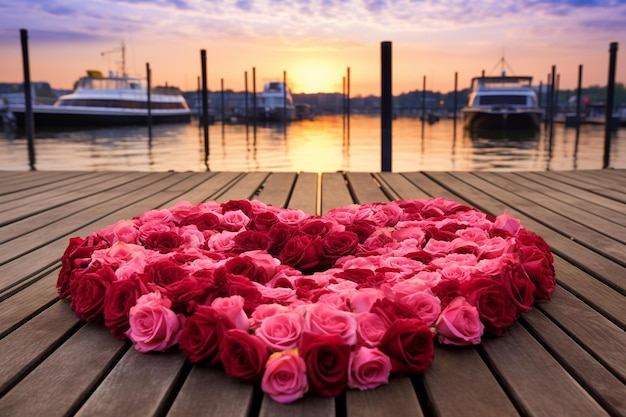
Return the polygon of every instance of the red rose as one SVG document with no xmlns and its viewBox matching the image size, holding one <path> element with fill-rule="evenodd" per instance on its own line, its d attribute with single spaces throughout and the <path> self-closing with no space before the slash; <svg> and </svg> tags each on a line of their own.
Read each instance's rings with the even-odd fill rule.
<svg viewBox="0 0 626 417">
<path fill-rule="evenodd" d="M 221 274 L 225 277 L 225 281 L 223 283 L 220 292 L 216 295 L 226 297 L 234 295 L 239 295 L 243 297 L 245 301 L 244 306 L 244 311 L 249 315 L 255 310 L 258 305 L 262 304 L 264 300 L 262 295 L 253 282 L 243 275 L 239 275 L 226 273 L 220 271 L 225 271 L 222 267 L 216 271 L 215 279 L 220 279 Z"/>
<path fill-rule="evenodd" d="M 406 304 L 399 302 L 394 302 L 387 298 L 383 298 L 375 301 L 370 310 L 370 312 L 375 314 L 382 318 L 386 325 L 388 326 L 399 319 L 416 319 L 417 317 L 415 312 Z"/>
<path fill-rule="evenodd" d="M 235 211 L 239 210 L 245 214 L 249 218 L 253 216 L 253 211 L 252 206 L 249 200 L 231 200 L 221 204 L 222 212 L 223 213 L 230 211 Z"/>
<path fill-rule="evenodd" d="M 278 222 L 279 223 L 274 224 L 269 231 L 269 235 L 272 242 L 269 252 L 273 255 L 278 255 L 283 249 L 286 243 L 293 235 L 297 227 L 282 223 Z"/>
<path fill-rule="evenodd" d="M 460 282 L 456 280 L 450 279 L 442 279 L 437 285 L 432 288 L 432 293 L 436 296 L 441 300 L 442 308 L 446 306 L 455 298 L 459 295 Z"/>
<path fill-rule="evenodd" d="M 94 262 L 80 278 L 72 281 L 70 286 L 71 300 L 70 306 L 78 318 L 85 321 L 101 318 L 103 313 L 105 295 L 109 286 L 116 278 L 114 271 L 110 266 Z"/>
<path fill-rule="evenodd" d="M 513 324 L 517 315 L 517 309 L 513 302 L 504 285 L 499 281 L 489 278 L 472 276 L 474 277 L 462 283 L 459 290 L 460 294 L 464 296 L 469 303 L 477 308 L 482 322 L 485 326 L 485 331 L 490 334 L 497 336 L 501 336 L 507 328 Z"/>
<path fill-rule="evenodd" d="M 517 239 L 519 246 L 519 252 L 520 262 L 524 270 L 535 286 L 534 298 L 548 300 L 555 287 L 555 271 L 553 263 L 553 257 L 547 244 L 542 238 L 524 229 L 520 229 Z"/>
<path fill-rule="evenodd" d="M 87 267 L 91 261 L 91 256 L 95 250 L 106 248 L 110 246 L 108 241 L 98 235 L 92 235 L 84 239 L 78 237 L 74 237 L 69 240 L 69 244 L 64 253 L 61 259 L 62 267 L 59 273 L 56 286 L 60 298 L 66 298 L 70 293 L 70 282 L 73 278 L 77 269 L 83 269 Z"/>
<path fill-rule="evenodd" d="M 221 227 L 220 218 L 216 214 L 209 212 L 199 212 L 190 215 L 181 220 L 181 226 L 191 225 L 195 225 L 199 231 L 212 230 L 220 231 L 224 228 Z"/>
<path fill-rule="evenodd" d="M 310 218 L 300 223 L 299 228 L 299 233 L 304 234 L 311 236 L 315 236 L 324 237 L 330 233 L 333 226 L 333 222 L 326 221 L 320 218 Z"/>
<path fill-rule="evenodd" d="M 265 232 L 269 231 L 272 226 L 278 221 L 276 214 L 268 211 L 264 211 L 256 214 L 252 217 L 252 222 L 251 229 L 258 231 Z"/>
<path fill-rule="evenodd" d="M 434 346 L 433 342 L 434 334 L 426 324 L 418 319 L 410 319 L 402 318 L 394 321 L 387 330 L 378 348 L 390 357 L 392 366 L 392 372 L 401 374 L 414 373 L 423 373 L 429 368 L 434 358 Z"/>
<path fill-rule="evenodd" d="M 187 315 L 196 305 L 209 304 L 216 296 L 220 288 L 212 277 L 199 278 L 195 276 L 189 276 L 167 285 L 164 287 L 159 287 L 159 291 L 165 296 L 172 301 L 172 305 L 171 309 L 176 312 Z"/>
<path fill-rule="evenodd" d="M 172 251 L 176 249 L 183 243 L 184 243 L 184 239 L 178 234 L 174 232 L 167 231 L 165 232 L 154 232 L 148 235 L 145 239 L 144 244 L 147 249 L 151 249 L 159 251 L 161 253 L 167 253 Z"/>
<path fill-rule="evenodd" d="M 212 307 L 204 305 L 198 305 L 193 315 L 185 320 L 179 341 L 179 346 L 181 350 L 189 359 L 193 364 L 202 361 L 206 361 L 211 365 L 217 364 L 219 359 L 219 350 L 222 334 L 228 329 L 234 328 L 234 325 L 227 319 L 223 317 Z"/>
<path fill-rule="evenodd" d="M 133 274 L 129 279 L 115 281 L 111 283 L 108 290 L 105 295 L 103 312 L 105 326 L 119 339 L 126 339 L 125 333 L 129 328 L 129 309 L 135 305 L 138 298 L 142 295 L 148 293 L 146 286 L 137 275 Z"/>
<path fill-rule="evenodd" d="M 319 264 L 322 251 L 320 238 L 304 235 L 302 236 L 295 236 L 287 241 L 283 249 L 278 256 L 283 263 L 305 272 L 314 270 Z"/>
<path fill-rule="evenodd" d="M 238 256 L 230 259 L 225 263 L 224 267 L 227 273 L 228 274 L 239 275 L 247 277 L 249 280 L 264 284 L 272 277 L 267 277 L 267 273 L 266 269 L 258 265 L 254 262 L 253 258 L 246 256 Z"/>
<path fill-rule="evenodd" d="M 263 341 L 257 337 L 239 329 L 229 329 L 224 333 L 220 347 L 220 359 L 227 375 L 250 381 L 255 381 L 261 378 L 269 354 L 269 350 Z"/>
<path fill-rule="evenodd" d="M 359 220 L 350 225 L 346 225 L 346 230 L 355 233 L 358 237 L 360 244 L 364 243 L 367 239 L 377 228 L 369 222 L 363 220 Z"/>
<path fill-rule="evenodd" d="M 148 280 L 162 287 L 164 287 L 172 283 L 179 281 L 185 277 L 187 273 L 180 265 L 168 259 L 161 259 L 146 265 L 144 272 L 148 275 Z"/>
<path fill-rule="evenodd" d="M 238 233 L 234 238 L 235 246 L 232 252 L 238 253 L 256 250 L 268 250 L 271 245 L 271 241 L 268 234 L 264 232 L 255 231 L 251 230 L 247 230 Z"/>
<path fill-rule="evenodd" d="M 325 264 L 332 264 L 337 259 L 341 257 L 355 254 L 359 241 L 358 236 L 352 232 L 345 231 L 343 232 L 332 232 L 326 235 L 322 240 L 322 248 Z"/>
<path fill-rule="evenodd" d="M 348 379 L 348 368 L 351 348 L 341 337 L 335 334 L 315 334 L 306 332 L 302 335 L 300 349 L 301 355 L 306 363 L 307 373 L 310 391 L 325 396 L 337 396 L 347 387 Z"/>
</svg>

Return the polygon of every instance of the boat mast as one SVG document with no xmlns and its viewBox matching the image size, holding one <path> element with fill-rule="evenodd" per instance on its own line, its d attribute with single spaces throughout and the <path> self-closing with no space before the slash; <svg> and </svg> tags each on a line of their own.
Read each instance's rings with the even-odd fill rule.
<svg viewBox="0 0 626 417">
<path fill-rule="evenodd" d="M 108 51 L 101 52 L 101 56 L 112 53 L 121 51 L 122 56 L 121 67 L 122 76 L 125 77 L 127 76 L 126 70 L 125 57 L 125 44 L 122 40 L 121 46 L 120 48 L 116 48 Z"/>
</svg>

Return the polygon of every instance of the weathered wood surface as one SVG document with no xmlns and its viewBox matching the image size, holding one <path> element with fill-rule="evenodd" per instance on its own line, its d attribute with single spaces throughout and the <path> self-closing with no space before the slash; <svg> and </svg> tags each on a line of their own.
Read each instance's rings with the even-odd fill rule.
<svg viewBox="0 0 626 417">
<path fill-rule="evenodd" d="M 593 171 L 496 173 L 439 172 L 391 173 L 278 173 L 0 172 L 0 416 L 264 416 L 357 416 L 550 416 L 626 416 L 626 170 L 601 170 Z M 501 338 L 487 339 L 476 348 L 436 347 L 435 361 L 426 375 L 393 378 L 390 384 L 372 391 L 349 391 L 336 399 L 311 396 L 287 406 L 263 396 L 258 387 L 229 378 L 220 370 L 190 365 L 177 349 L 164 354 L 139 354 L 125 342 L 114 339 L 102 325 L 80 322 L 70 310 L 68 300 L 58 300 L 54 289 L 61 256 L 71 236 L 84 236 L 101 227 L 152 209 L 171 206 L 181 199 L 193 202 L 253 198 L 278 206 L 294 207 L 316 215 L 345 204 L 446 196 L 496 215 L 506 210 L 528 228 L 544 237 L 554 250 L 558 284 L 551 301 L 538 304 Z"/>
</svg>

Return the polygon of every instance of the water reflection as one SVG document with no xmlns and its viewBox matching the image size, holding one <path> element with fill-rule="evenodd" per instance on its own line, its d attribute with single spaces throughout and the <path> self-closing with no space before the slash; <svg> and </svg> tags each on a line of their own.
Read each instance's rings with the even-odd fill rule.
<svg viewBox="0 0 626 417">
<path fill-rule="evenodd" d="M 284 125 L 213 124 L 209 126 L 209 154 L 204 159 L 203 129 L 195 122 L 185 125 L 154 125 L 151 138 L 146 127 L 120 127 L 104 129 L 61 131 L 36 131 L 37 170 L 124 170 L 167 171 L 302 171 L 315 172 L 354 171 L 381 171 L 381 146 L 380 119 L 375 116 L 352 115 L 349 124 L 341 115 L 333 116 L 319 116 L 314 120 L 306 120 Z M 535 132 L 472 132 L 464 130 L 462 124 L 452 119 L 444 119 L 434 124 L 424 123 L 418 118 L 396 118 L 392 126 L 392 170 L 396 172 L 429 171 L 600 169 L 603 162 L 604 130 L 602 126 L 583 125 L 576 129 L 555 124 L 552 134 L 545 127 Z M 15 138 L 0 134 L 0 169 L 28 170 L 28 155 L 25 139 L 18 134 Z M 614 133 L 611 146 L 611 167 L 626 168 L 626 148 L 623 143 L 626 139 L 622 129 Z"/>
</svg>

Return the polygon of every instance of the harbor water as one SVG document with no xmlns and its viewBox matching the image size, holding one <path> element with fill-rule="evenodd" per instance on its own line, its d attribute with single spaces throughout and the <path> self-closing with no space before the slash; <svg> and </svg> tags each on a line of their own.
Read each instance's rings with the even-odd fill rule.
<svg viewBox="0 0 626 417">
<path fill-rule="evenodd" d="M 214 171 L 333 172 L 337 171 L 374 172 L 381 170 L 381 141 L 380 118 L 376 116 L 352 115 L 348 124 L 341 115 L 330 115 L 283 125 L 212 124 L 209 128 L 209 156 L 205 159 L 203 131 L 196 120 L 188 124 L 155 125 L 149 138 L 147 126 L 54 131 L 36 130 L 34 170 L 76 170 L 99 171 L 129 170 L 142 171 Z M 605 143 L 603 125 L 584 125 L 577 129 L 555 124 L 552 131 L 544 126 L 539 132 L 488 132 L 474 133 L 464 130 L 461 121 L 445 119 L 432 124 L 424 123 L 418 118 L 396 118 L 392 126 L 392 172 L 434 171 L 544 171 L 602 169 Z M 0 170 L 30 170 L 27 141 L 23 135 L 0 131 Z M 613 133 L 610 146 L 610 168 L 626 168 L 626 128 L 622 127 Z"/>
</svg>

